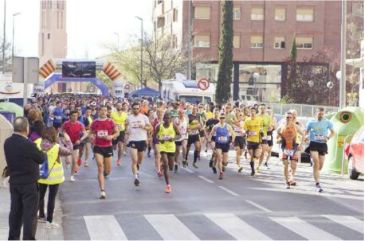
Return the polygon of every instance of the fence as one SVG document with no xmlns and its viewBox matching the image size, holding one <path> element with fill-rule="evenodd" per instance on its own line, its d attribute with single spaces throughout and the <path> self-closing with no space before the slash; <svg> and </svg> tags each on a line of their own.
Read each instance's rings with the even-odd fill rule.
<svg viewBox="0 0 365 241">
<path fill-rule="evenodd" d="M 266 105 L 271 107 L 273 111 L 274 114 L 278 114 L 283 115 L 288 111 L 293 109 L 297 111 L 298 115 L 298 116 L 305 117 L 314 117 L 315 114 L 317 110 L 317 108 L 322 107 L 325 109 L 325 113 L 337 112 L 339 109 L 339 107 L 329 106 L 310 105 L 296 104 L 290 104 L 270 103 L 265 103 Z"/>
</svg>

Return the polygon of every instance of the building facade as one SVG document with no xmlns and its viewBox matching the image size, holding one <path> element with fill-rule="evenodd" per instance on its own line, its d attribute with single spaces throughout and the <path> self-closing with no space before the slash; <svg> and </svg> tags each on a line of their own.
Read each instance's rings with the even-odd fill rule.
<svg viewBox="0 0 365 241">
<path fill-rule="evenodd" d="M 332 62 L 339 62 L 341 42 L 341 1 L 264 1 L 234 1 L 233 20 L 234 35 L 233 40 L 233 60 L 234 64 L 232 86 L 234 99 L 269 101 L 278 101 L 282 97 L 287 74 L 285 70 L 285 63 L 289 57 L 294 37 L 296 42 L 298 62 L 308 59 L 319 52 L 325 50 L 335 56 Z M 220 1 L 197 0 L 187 1 L 163 0 L 155 0 L 153 19 L 156 37 L 168 34 L 172 35 L 177 41 L 176 48 L 186 48 L 191 43 L 193 57 L 203 61 L 196 65 L 196 79 L 207 77 L 213 82 L 217 80 L 218 66 L 218 50 L 221 24 Z M 189 34 L 189 22 L 191 22 L 191 38 Z"/>
</svg>

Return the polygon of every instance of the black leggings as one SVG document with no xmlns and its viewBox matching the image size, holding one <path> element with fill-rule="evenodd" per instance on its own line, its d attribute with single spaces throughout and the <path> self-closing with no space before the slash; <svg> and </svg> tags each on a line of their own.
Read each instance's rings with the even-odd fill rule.
<svg viewBox="0 0 365 241">
<path fill-rule="evenodd" d="M 59 185 L 59 184 L 52 185 L 40 184 L 39 185 L 39 189 L 40 193 L 39 198 L 39 217 L 43 218 L 45 217 L 44 210 L 44 199 L 48 186 L 49 188 L 48 202 L 47 209 L 47 220 L 48 222 L 52 222 L 53 220 L 53 216 L 55 205 L 56 196 L 58 191 Z"/>
</svg>

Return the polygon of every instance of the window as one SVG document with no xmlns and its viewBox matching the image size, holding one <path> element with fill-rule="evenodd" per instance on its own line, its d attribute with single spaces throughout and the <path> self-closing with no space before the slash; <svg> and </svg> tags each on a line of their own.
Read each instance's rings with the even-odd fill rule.
<svg viewBox="0 0 365 241">
<path fill-rule="evenodd" d="M 197 19 L 210 19 L 210 7 L 195 7 L 194 10 L 194 18 Z"/>
<path fill-rule="evenodd" d="M 163 17 L 158 17 L 157 22 L 157 28 L 161 28 L 165 26 L 165 18 Z"/>
<path fill-rule="evenodd" d="M 274 49 L 285 49 L 285 37 L 275 37 L 274 40 Z"/>
<path fill-rule="evenodd" d="M 264 20 L 264 11 L 262 7 L 253 7 L 255 8 L 251 8 L 251 20 Z"/>
<path fill-rule="evenodd" d="M 172 40 L 172 47 L 176 49 L 178 47 L 177 44 L 177 36 L 174 34 L 173 33 Z"/>
<path fill-rule="evenodd" d="M 178 20 L 178 11 L 175 7 L 173 10 L 173 22 L 177 22 Z"/>
<path fill-rule="evenodd" d="M 296 47 L 299 49 L 312 49 L 313 47 L 313 38 L 311 37 L 296 37 Z"/>
<path fill-rule="evenodd" d="M 275 8 L 275 20 L 278 21 L 285 21 L 286 19 L 286 9 L 284 8 Z"/>
<path fill-rule="evenodd" d="M 233 10 L 233 20 L 240 20 L 241 14 L 240 8 L 239 7 L 235 7 Z"/>
<path fill-rule="evenodd" d="M 49 32 L 47 35 L 47 39 L 50 39 L 51 35 Z"/>
<path fill-rule="evenodd" d="M 210 46 L 210 36 L 208 35 L 195 35 L 194 38 L 194 47 L 203 48 L 209 48 Z"/>
<path fill-rule="evenodd" d="M 314 20 L 314 9 L 312 8 L 297 8 L 296 13 L 296 20 L 300 22 L 313 22 Z"/>
<path fill-rule="evenodd" d="M 261 36 L 251 36 L 251 48 L 263 48 L 263 37 Z"/>
<path fill-rule="evenodd" d="M 239 35 L 235 35 L 233 38 L 233 47 L 236 48 L 240 48 L 240 36 Z"/>
</svg>

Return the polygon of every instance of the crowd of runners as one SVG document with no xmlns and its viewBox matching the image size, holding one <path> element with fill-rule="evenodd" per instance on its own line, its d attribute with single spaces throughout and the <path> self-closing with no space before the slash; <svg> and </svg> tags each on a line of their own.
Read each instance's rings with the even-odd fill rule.
<svg viewBox="0 0 365 241">
<path fill-rule="evenodd" d="M 234 148 L 237 172 L 244 172 L 242 162 L 246 161 L 250 164 L 249 175 L 254 176 L 260 172 L 260 168 L 269 168 L 272 148 L 275 143 L 279 143 L 281 152 L 280 157 L 283 162 L 283 175 L 286 188 L 297 185 L 295 178 L 298 160 L 302 152 L 310 153 L 312 162 L 316 190 L 321 193 L 323 190 L 320 184 L 320 173 L 327 150 L 326 141 L 334 135 L 332 123 L 324 118 L 324 110 L 320 108 L 314 119 L 304 125 L 299 121 L 295 110 L 289 111 L 277 121 L 270 106 L 263 104 L 245 105 L 238 102 L 221 105 L 194 103 L 185 103 L 177 101 L 167 103 L 157 99 L 121 100 L 113 97 L 65 95 L 48 95 L 38 98 L 25 106 L 25 114 L 31 125 L 30 139 L 40 146 L 44 139 L 59 146 L 60 154 L 66 157 L 56 159 L 60 167 L 70 171 L 70 182 L 77 182 L 75 175 L 81 167 L 88 167 L 90 162 L 95 160 L 98 168 L 98 178 L 101 200 L 106 198 L 105 178 L 110 174 L 113 165 L 112 158 L 115 152 L 115 166 L 128 165 L 126 155 L 130 155 L 134 186 L 141 185 L 140 169 L 146 153 L 148 157 L 154 155 L 156 175 L 165 179 L 165 192 L 169 194 L 172 190 L 169 176 L 171 172 L 175 172 L 190 165 L 195 168 L 211 168 L 213 174 L 219 179 L 223 179 L 228 160 L 228 151 Z M 51 171 L 48 179 L 43 179 L 45 192 L 49 186 L 51 197 L 57 194 L 58 185 L 64 181 L 64 173 L 57 173 L 58 177 Z M 210 161 L 206 163 L 200 158 L 209 154 Z M 57 189 L 51 189 L 52 185 L 57 185 Z M 192 149 L 194 155 L 188 155 Z M 302 147 L 308 146 L 307 151 Z"/>
</svg>

